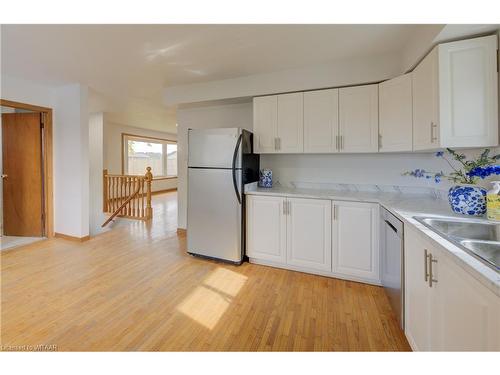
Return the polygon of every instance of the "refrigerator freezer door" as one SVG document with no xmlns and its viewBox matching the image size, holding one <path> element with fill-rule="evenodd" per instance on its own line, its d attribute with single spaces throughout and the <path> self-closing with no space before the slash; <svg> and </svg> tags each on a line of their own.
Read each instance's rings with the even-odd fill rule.
<svg viewBox="0 0 500 375">
<path fill-rule="evenodd" d="M 188 135 L 188 166 L 200 168 L 231 168 L 236 145 L 242 129 L 236 128 L 218 128 L 216 129 L 190 129 Z M 241 146 L 236 160 L 236 168 L 241 168 Z"/>
<path fill-rule="evenodd" d="M 242 258 L 241 237 L 241 206 L 238 202 L 233 185 L 232 170 L 224 169 L 210 169 L 188 168 L 188 211 L 187 222 L 188 226 L 187 237 L 188 252 L 194 254 L 235 262 L 240 262 Z M 241 170 L 236 170 L 238 188 L 241 192 Z"/>
</svg>

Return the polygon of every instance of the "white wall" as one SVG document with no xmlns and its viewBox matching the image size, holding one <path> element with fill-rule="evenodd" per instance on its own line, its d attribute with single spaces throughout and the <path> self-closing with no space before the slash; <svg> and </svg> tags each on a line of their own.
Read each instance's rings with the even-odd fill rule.
<svg viewBox="0 0 500 375">
<path fill-rule="evenodd" d="M 106 220 L 106 216 L 103 211 L 103 180 L 102 176 L 103 166 L 103 142 L 104 120 L 104 115 L 102 112 L 89 115 L 89 186 L 90 208 L 90 217 L 89 221 L 90 229 L 90 235 L 93 236 L 109 229 L 109 226 L 101 228 L 102 223 Z"/>
<path fill-rule="evenodd" d="M 122 162 L 121 158 L 122 152 L 122 133 L 162 138 L 172 140 L 177 140 L 177 135 L 175 134 L 140 128 L 114 123 L 108 120 L 106 113 L 104 119 L 104 158 L 103 167 L 111 174 L 121 174 L 122 172 L 121 168 Z M 152 187 L 152 192 L 157 191 L 177 188 L 177 178 L 169 179 L 153 180 Z"/>
<path fill-rule="evenodd" d="M 177 111 L 178 134 L 178 228 L 186 228 L 187 202 L 187 180 L 188 132 L 189 128 L 216 128 L 239 127 L 252 131 L 252 103 L 240 103 L 227 105 L 202 107 L 186 109 L 181 109 Z"/>
<path fill-rule="evenodd" d="M 83 237 L 89 234 L 89 195 L 88 188 L 89 184 L 87 91 L 86 87 L 76 84 L 57 87 L 53 86 L 43 85 L 25 80 L 1 75 L 0 98 L 35 105 L 48 107 L 53 109 L 53 144 L 54 160 L 53 164 L 54 176 L 54 228 L 55 232 L 78 237 Z"/>
<path fill-rule="evenodd" d="M 263 74 L 259 74 L 217 81 L 204 82 L 166 88 L 164 94 L 165 104 L 170 105 L 245 97 L 251 97 L 259 95 L 324 88 L 375 82 L 395 77 L 402 72 L 400 56 L 393 53 L 369 58 L 340 60 L 330 64 L 296 69 L 291 69 Z"/>
<path fill-rule="evenodd" d="M 55 232 L 77 237 L 84 237 L 89 235 L 89 139 L 87 102 L 88 96 L 87 88 L 77 84 L 55 88 L 54 115 L 55 120 L 54 143 L 54 162 Z"/>
</svg>

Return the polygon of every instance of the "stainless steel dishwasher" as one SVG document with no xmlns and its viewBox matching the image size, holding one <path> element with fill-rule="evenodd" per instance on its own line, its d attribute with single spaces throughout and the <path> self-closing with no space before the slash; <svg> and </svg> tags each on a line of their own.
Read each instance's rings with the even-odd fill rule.
<svg viewBox="0 0 500 375">
<path fill-rule="evenodd" d="M 402 222 L 387 210 L 381 207 L 380 213 L 381 217 L 380 224 L 381 276 L 381 281 L 387 295 L 392 308 L 402 328 L 404 329 L 404 236 L 403 238 L 404 227 Z"/>
</svg>

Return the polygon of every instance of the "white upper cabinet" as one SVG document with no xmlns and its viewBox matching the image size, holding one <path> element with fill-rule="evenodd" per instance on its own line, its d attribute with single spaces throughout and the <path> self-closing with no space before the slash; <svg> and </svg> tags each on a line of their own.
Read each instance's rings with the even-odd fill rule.
<svg viewBox="0 0 500 375">
<path fill-rule="evenodd" d="M 412 71 L 413 109 L 413 150 L 422 150 L 438 148 L 438 138 L 439 134 L 438 123 L 439 114 L 438 109 L 438 80 L 437 49 L 435 49 Z"/>
<path fill-rule="evenodd" d="M 378 85 L 366 85 L 339 89 L 339 123 L 340 145 L 340 151 L 348 153 L 365 152 L 378 152 Z"/>
<path fill-rule="evenodd" d="M 257 97 L 253 99 L 253 120 L 254 142 L 254 151 L 257 153 L 272 153 L 277 152 L 276 148 L 277 128 L 278 123 L 277 120 L 277 96 L 267 96 L 263 97 Z"/>
<path fill-rule="evenodd" d="M 295 93 L 279 95 L 277 97 L 277 148 L 279 153 L 299 153 L 303 152 L 303 134 L 304 130 L 303 119 L 303 92 Z"/>
<path fill-rule="evenodd" d="M 498 145 L 498 83 L 497 60 L 497 37 L 495 35 L 486 37 L 444 44 L 439 46 L 439 58 L 440 139 L 442 146 L 451 147 L 485 147 Z"/>
<path fill-rule="evenodd" d="M 323 90 L 304 92 L 304 153 L 332 153 L 338 151 L 338 114 L 338 89 Z"/>
<path fill-rule="evenodd" d="M 331 271 L 331 200 L 288 198 L 287 225 L 287 264 L 314 269 L 327 271 Z"/>
<path fill-rule="evenodd" d="M 412 137 L 412 126 L 413 122 L 412 113 L 412 79 L 411 74 L 406 74 L 379 84 L 379 152 L 393 152 L 412 151 L 413 146 Z"/>
<path fill-rule="evenodd" d="M 428 150 L 447 147 L 489 147 L 498 145 L 498 74 L 496 65 L 497 57 L 497 37 L 495 35 L 485 37 L 441 44 L 435 47 L 413 71 L 413 134 L 414 150 Z"/>
<path fill-rule="evenodd" d="M 303 92 L 297 93 L 259 97 L 253 98 L 254 128 L 254 132 L 255 140 L 254 145 L 256 153 L 303 153 Z"/>
<path fill-rule="evenodd" d="M 355 202 L 349 202 L 333 201 L 333 230 L 332 232 L 333 272 L 349 276 L 366 281 L 371 281 L 376 283 L 380 283 L 379 265 L 379 243 L 378 204 Z"/>
<path fill-rule="evenodd" d="M 494 147 L 499 145 L 498 109 L 497 35 L 440 44 L 433 49 L 416 67 L 411 73 L 377 84 L 276 95 L 254 98 L 254 119 L 255 153 L 364 153 L 433 150 L 449 147 L 458 148 Z"/>
</svg>

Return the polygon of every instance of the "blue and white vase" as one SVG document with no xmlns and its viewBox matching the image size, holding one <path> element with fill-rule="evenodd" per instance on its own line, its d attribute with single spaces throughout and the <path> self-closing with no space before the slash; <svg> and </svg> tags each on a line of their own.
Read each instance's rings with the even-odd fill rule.
<svg viewBox="0 0 500 375">
<path fill-rule="evenodd" d="M 458 185 L 450 188 L 448 192 L 448 199 L 452 209 L 456 213 L 464 214 L 465 215 L 480 216 L 486 213 L 486 198 L 487 190 L 481 187 L 470 185 Z"/>
<path fill-rule="evenodd" d="M 267 169 L 260 170 L 259 186 L 265 188 L 272 188 L 272 170 L 268 169 Z"/>
</svg>

